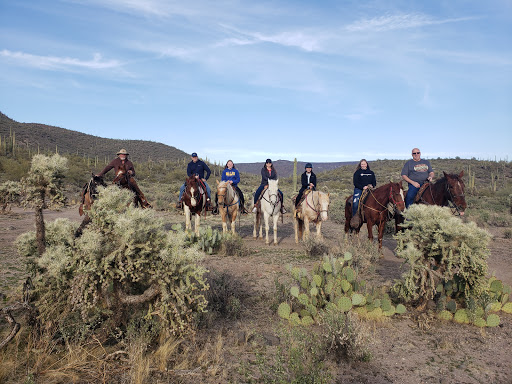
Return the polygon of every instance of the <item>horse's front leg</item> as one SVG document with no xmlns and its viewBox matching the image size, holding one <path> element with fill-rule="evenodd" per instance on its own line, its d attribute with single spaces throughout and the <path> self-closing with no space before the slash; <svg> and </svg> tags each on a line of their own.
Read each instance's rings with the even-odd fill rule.
<svg viewBox="0 0 512 384">
<path fill-rule="evenodd" d="M 266 211 L 264 214 L 265 228 L 266 235 L 265 240 L 265 244 L 269 245 L 269 215 Z"/>
<path fill-rule="evenodd" d="M 319 239 L 323 239 L 321 232 L 322 221 L 320 220 L 318 220 L 316 224 L 316 230 L 317 238 Z"/>
<path fill-rule="evenodd" d="M 184 209 L 186 224 L 186 231 L 190 231 L 192 230 L 191 225 L 191 212 L 189 207 L 187 206 L 189 205 L 184 205 Z"/>
<path fill-rule="evenodd" d="M 195 232 L 198 237 L 199 235 L 200 224 L 200 220 L 201 214 L 200 213 L 196 213 L 195 218 Z"/>
<path fill-rule="evenodd" d="M 231 231 L 234 236 L 236 232 L 236 220 L 238 212 L 238 210 L 237 209 L 233 209 L 233 211 L 231 215 Z"/>
<path fill-rule="evenodd" d="M 386 222 L 385 220 L 381 220 L 378 225 L 378 236 L 379 250 L 382 254 L 382 244 L 384 231 Z"/>
<path fill-rule="evenodd" d="M 222 224 L 223 234 L 227 233 L 228 230 L 227 225 L 227 212 L 224 212 L 224 210 L 225 209 L 221 208 L 221 214 Z"/>
<path fill-rule="evenodd" d="M 299 242 L 298 231 L 299 233 L 299 219 L 294 214 L 294 225 L 295 239 L 295 243 L 298 244 Z"/>
<path fill-rule="evenodd" d="M 277 228 L 279 217 L 279 213 L 273 216 L 273 223 L 274 241 L 274 245 L 276 245 L 278 244 L 277 237 Z"/>
<path fill-rule="evenodd" d="M 373 226 L 374 224 L 372 220 L 368 220 L 367 223 L 367 227 L 368 237 L 371 242 L 373 242 Z"/>
<path fill-rule="evenodd" d="M 309 239 L 310 235 L 309 223 L 309 219 L 306 214 L 304 214 L 303 221 L 303 240 L 305 241 Z"/>
</svg>

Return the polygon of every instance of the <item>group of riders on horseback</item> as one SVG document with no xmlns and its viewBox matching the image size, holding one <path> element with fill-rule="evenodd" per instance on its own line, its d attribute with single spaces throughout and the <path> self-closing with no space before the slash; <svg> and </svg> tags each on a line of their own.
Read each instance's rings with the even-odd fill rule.
<svg viewBox="0 0 512 384">
<path fill-rule="evenodd" d="M 421 154 L 419 148 L 413 148 L 412 153 L 412 159 L 408 160 L 403 167 L 401 174 L 402 179 L 408 183 L 408 190 L 404 199 L 406 209 L 414 202 L 417 195 L 421 196 L 423 191 L 429 182 L 433 179 L 434 175 L 430 162 L 421 158 Z M 132 190 L 136 196 L 136 202 L 144 208 L 151 207 L 149 203 L 135 181 L 135 170 L 133 164 L 128 158 L 129 153 L 125 149 L 121 149 L 117 154 L 116 158 L 109 163 L 96 177 L 102 177 L 113 168 L 115 173 L 114 183 Z M 376 178 L 367 161 L 363 158 L 358 164 L 353 175 L 354 192 L 350 202 L 351 206 L 352 217 L 355 218 L 361 214 L 360 202 L 364 200 L 370 191 L 376 187 Z M 197 152 L 191 153 L 191 160 L 187 166 L 187 176 L 195 178 L 206 195 L 206 210 L 211 210 L 214 214 L 218 213 L 218 199 L 215 195 L 215 204 L 211 204 L 211 190 L 207 181 L 211 175 L 211 171 L 207 164 L 198 158 Z M 242 213 L 246 213 L 244 195 L 238 185 L 240 181 L 240 174 L 232 160 L 228 160 L 222 173 L 221 181 L 226 182 L 233 187 L 239 198 L 239 205 Z M 301 187 L 294 201 L 296 209 L 307 193 L 316 189 L 317 185 L 317 179 L 311 163 L 307 163 L 301 177 Z M 268 180 L 277 180 L 277 173 L 271 159 L 267 159 L 261 170 L 261 182 L 254 195 L 254 207 L 252 212 L 256 213 L 258 204 L 261 198 L 262 192 L 268 187 Z M 183 194 L 186 187 L 186 182 L 180 187 L 179 200 L 176 207 L 183 208 Z M 278 190 L 279 198 L 284 201 L 282 190 Z M 281 214 L 287 213 L 282 203 L 281 205 Z"/>
</svg>

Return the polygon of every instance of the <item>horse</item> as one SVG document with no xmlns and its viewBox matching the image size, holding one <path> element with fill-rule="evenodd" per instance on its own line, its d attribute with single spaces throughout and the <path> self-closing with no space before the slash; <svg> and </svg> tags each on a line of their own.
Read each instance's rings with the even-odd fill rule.
<svg viewBox="0 0 512 384">
<path fill-rule="evenodd" d="M 204 186 L 203 187 L 199 186 L 201 182 L 193 175 L 186 179 L 185 183 L 186 187 L 183 196 L 184 209 L 186 221 L 186 230 L 188 231 L 192 229 L 191 224 L 191 215 L 195 213 L 195 234 L 199 236 L 200 218 L 203 211 L 205 211 L 206 203 L 206 190 Z"/>
<path fill-rule="evenodd" d="M 364 202 L 360 201 L 362 215 L 363 219 L 357 228 L 351 228 L 350 223 L 352 216 L 352 202 L 353 194 L 346 199 L 345 210 L 345 233 L 354 231 L 359 234 L 360 229 L 364 222 L 367 222 L 368 238 L 373 242 L 373 234 L 372 229 L 374 225 L 378 225 L 378 234 L 379 250 L 381 250 L 385 224 L 388 219 L 388 204 L 392 203 L 393 210 L 392 214 L 405 210 L 404 194 L 402 186 L 402 181 L 397 183 L 391 182 L 378 188 L 369 191 L 368 196 Z"/>
<path fill-rule="evenodd" d="M 254 222 L 253 237 L 257 239 L 257 230 L 259 226 L 259 238 L 262 239 L 262 231 L 261 214 L 263 213 L 265 223 L 266 237 L 265 243 L 269 245 L 269 218 L 272 217 L 273 219 L 274 244 L 277 245 L 277 224 L 281 209 L 282 203 L 278 190 L 278 180 L 272 180 L 268 179 L 268 186 L 262 193 L 259 206 L 257 207 L 257 211 L 255 215 Z"/>
<path fill-rule="evenodd" d="M 75 232 L 75 237 L 80 237 L 86 225 L 90 223 L 91 220 L 87 213 L 83 210 L 90 210 L 92 205 L 98 194 L 98 186 L 106 187 L 107 186 L 103 178 L 92 173 L 91 179 L 86 183 L 82 189 L 81 196 L 81 203 L 79 207 L 79 215 L 82 216 L 85 212 L 85 216 L 82 222 Z"/>
<path fill-rule="evenodd" d="M 220 183 L 217 179 L 217 195 L 218 201 L 217 205 L 221 215 L 222 221 L 223 233 L 226 233 L 228 231 L 227 226 L 227 221 L 229 216 L 231 223 L 231 230 L 234 235 L 235 233 L 235 224 L 237 216 L 239 212 L 240 199 L 238 195 L 232 185 L 226 181 Z"/>
<path fill-rule="evenodd" d="M 151 204 L 147 201 L 144 195 L 138 186 L 134 178 L 129 175 L 124 168 L 120 168 L 117 173 L 113 181 L 113 184 L 117 184 L 120 188 L 124 188 L 129 189 L 135 194 L 133 204 L 134 202 L 135 207 L 148 208 L 152 208 Z"/>
<path fill-rule="evenodd" d="M 450 206 L 454 214 L 457 213 L 462 217 L 465 213 L 465 209 L 467 208 L 467 204 L 465 200 L 465 185 L 462 179 L 464 172 L 463 170 L 458 174 L 448 174 L 443 171 L 443 177 L 438 180 L 434 183 L 428 183 L 418 191 L 414 203 L 430 205 L 446 206 Z M 395 218 L 395 223 L 397 232 L 404 220 L 402 215 L 397 215 Z"/>
<path fill-rule="evenodd" d="M 317 238 L 322 239 L 321 230 L 322 221 L 326 221 L 328 218 L 328 208 L 330 203 L 329 194 L 319 191 L 312 191 L 307 194 L 303 200 L 299 205 L 299 209 L 295 208 L 294 213 L 295 242 L 299 243 L 299 236 L 302 240 L 306 240 L 309 236 L 310 232 L 309 227 L 309 223 L 312 222 L 316 224 L 316 228 Z"/>
</svg>

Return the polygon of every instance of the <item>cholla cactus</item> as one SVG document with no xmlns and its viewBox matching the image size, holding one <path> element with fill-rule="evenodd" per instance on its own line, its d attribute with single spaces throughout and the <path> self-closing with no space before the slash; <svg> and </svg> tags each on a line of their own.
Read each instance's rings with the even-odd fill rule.
<svg viewBox="0 0 512 384">
<path fill-rule="evenodd" d="M 33 156 L 30 170 L 28 176 L 22 180 L 25 196 L 25 204 L 35 208 L 36 224 L 37 242 L 39 255 L 43 254 L 45 250 L 45 227 L 43 215 L 43 209 L 46 207 L 48 198 L 50 204 L 55 205 L 63 204 L 65 200 L 63 193 L 63 184 L 64 174 L 67 169 L 67 159 L 57 154 L 50 157 L 38 154 Z"/>
<path fill-rule="evenodd" d="M 413 205 L 405 213 L 407 230 L 397 235 L 397 256 L 403 258 L 410 267 L 408 271 L 402 275 L 402 280 L 394 286 L 395 292 L 405 300 L 419 300 L 424 302 L 439 293 L 437 287 L 443 282 L 447 292 L 466 302 L 471 297 L 479 297 L 481 293 L 487 289 L 487 258 L 489 254 L 488 244 L 490 239 L 490 234 L 484 230 L 479 228 L 473 222 L 465 223 L 452 215 L 449 209 L 435 206 L 419 205 Z"/>
<path fill-rule="evenodd" d="M 1 211 L 4 212 L 9 208 L 10 209 L 12 204 L 16 204 L 20 202 L 21 194 L 22 194 L 21 187 L 21 183 L 14 181 L 7 181 L 0 185 L 0 203 Z"/>
<path fill-rule="evenodd" d="M 84 325 L 100 312 L 102 319 L 109 318 L 109 324 L 117 326 L 120 319 L 133 317 L 137 313 L 136 308 L 143 308 L 145 316 L 158 317 L 165 329 L 174 334 L 183 334 L 193 329 L 195 315 L 205 309 L 207 303 L 203 293 L 208 287 L 203 277 L 206 270 L 197 264 L 203 254 L 194 246 L 185 246 L 185 232 L 166 231 L 163 222 L 155 216 L 154 211 L 135 209 L 131 203 L 134 197 L 130 191 L 112 186 L 100 190 L 98 198 L 89 213 L 92 221 L 79 239 L 72 239 L 76 224 L 62 219 L 48 225 L 47 249 L 41 258 L 36 258 L 37 265 L 35 281 L 38 306 L 43 320 L 59 321 L 76 310 L 80 312 Z M 33 233 L 22 235 L 18 241 L 18 248 L 21 254 L 28 256 L 34 251 L 35 237 Z"/>
</svg>

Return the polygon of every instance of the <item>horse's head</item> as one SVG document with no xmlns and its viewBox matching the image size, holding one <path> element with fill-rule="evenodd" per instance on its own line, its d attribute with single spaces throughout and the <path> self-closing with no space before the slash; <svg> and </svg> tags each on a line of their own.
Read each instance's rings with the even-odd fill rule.
<svg viewBox="0 0 512 384">
<path fill-rule="evenodd" d="M 217 200 L 219 205 L 224 205 L 228 204 L 227 201 L 230 185 L 228 182 L 224 181 L 220 182 L 217 180 Z"/>
<path fill-rule="evenodd" d="M 274 179 L 269 179 L 268 181 L 268 185 L 269 193 L 272 194 L 276 194 L 278 189 L 278 179 L 272 180 Z"/>
<path fill-rule="evenodd" d="M 105 187 L 107 186 L 102 176 L 98 176 L 93 173 L 91 179 L 89 183 L 89 188 L 91 196 L 96 196 L 98 193 L 98 187 L 101 186 Z"/>
<path fill-rule="evenodd" d="M 389 199 L 393 204 L 395 211 L 397 210 L 401 212 L 405 210 L 404 191 L 403 193 L 402 181 L 398 182 L 391 182 L 390 184 Z"/>
<path fill-rule="evenodd" d="M 318 193 L 319 197 L 320 213 L 320 217 L 322 221 L 324 221 L 328 220 L 328 210 L 330 202 L 330 197 L 329 193 L 319 192 Z"/>
<path fill-rule="evenodd" d="M 186 185 L 185 193 L 190 199 L 190 204 L 195 207 L 199 203 L 200 199 L 200 195 L 199 184 L 197 180 L 194 175 L 193 175 L 188 178 L 187 178 L 185 183 Z"/>
<path fill-rule="evenodd" d="M 443 172 L 445 178 L 447 182 L 446 185 L 446 189 L 450 200 L 455 206 L 460 215 L 464 215 L 464 212 L 467 206 L 465 199 L 465 185 L 462 179 L 464 173 L 462 170 L 459 175 L 453 174 L 448 174 L 445 172 Z"/>
</svg>

